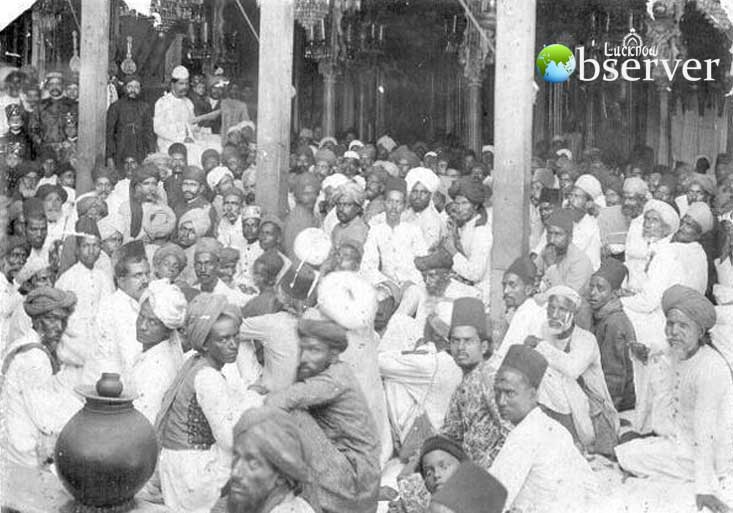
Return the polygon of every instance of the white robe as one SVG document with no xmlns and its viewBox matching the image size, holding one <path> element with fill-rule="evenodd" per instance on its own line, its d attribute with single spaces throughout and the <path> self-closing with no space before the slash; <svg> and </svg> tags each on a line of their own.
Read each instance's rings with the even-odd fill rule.
<svg viewBox="0 0 733 513">
<path fill-rule="evenodd" d="M 171 144 L 178 142 L 182 144 L 187 137 L 193 137 L 192 127 L 192 123 L 194 116 L 194 109 L 193 104 L 189 98 L 185 97 L 179 98 L 168 92 L 156 101 L 154 109 L 153 126 L 154 131 L 158 138 L 158 150 L 166 154 Z"/>
<path fill-rule="evenodd" d="M 684 274 L 680 279 L 680 284 L 690 287 L 704 295 L 707 289 L 708 281 L 708 265 L 707 256 L 703 248 L 698 242 L 684 243 L 676 243 L 671 243 L 672 248 L 676 251 L 677 257 L 681 265 Z"/>
<path fill-rule="evenodd" d="M 489 219 L 484 225 L 475 226 L 480 217 L 476 216 L 459 228 L 460 241 L 465 254 L 459 252 L 454 255 L 452 270 L 461 277 L 472 282 L 482 293 L 482 301 L 488 305 L 490 300 L 491 254 L 493 240 L 492 225 Z"/>
</svg>

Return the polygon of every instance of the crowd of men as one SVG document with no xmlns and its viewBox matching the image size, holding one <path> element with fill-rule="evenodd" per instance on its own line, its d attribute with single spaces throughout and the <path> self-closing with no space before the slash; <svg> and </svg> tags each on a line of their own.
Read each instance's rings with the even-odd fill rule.
<svg viewBox="0 0 733 513">
<path fill-rule="evenodd" d="M 355 512 L 542 512 L 597 511 L 614 503 L 591 464 L 602 459 L 628 475 L 690 486 L 690 504 L 718 513 L 729 511 L 733 467 L 733 159 L 725 153 L 670 167 L 655 165 L 650 148 L 638 147 L 620 164 L 593 147 L 575 156 L 561 137 L 536 145 L 532 166 L 530 252 L 513 262 L 499 283 L 491 283 L 493 147 L 487 144 L 479 155 L 446 141 L 399 143 L 387 134 L 369 143 L 350 130 L 339 140 L 302 129 L 293 144 L 286 216 L 263 211 L 255 194 L 255 127 L 241 101 L 229 97 L 224 76 L 195 79 L 182 65 L 173 70 L 169 91 L 151 107 L 140 99 L 141 79 L 126 76 L 123 97 L 110 104 L 107 119 L 107 165 L 93 169 L 93 190 L 75 194 L 76 96 L 60 74 L 48 74 L 40 91 L 30 75 L 8 74 L 0 101 L 6 112 L 1 128 L 4 232 L 0 253 L 1 457 L 15 465 L 42 469 L 53 463 L 54 439 L 83 402 L 74 387 L 95 383 L 102 373 L 118 373 L 137 407 L 156 428 L 160 449 L 157 471 L 142 493 L 177 512 Z M 503 323 L 489 322 L 490 287 L 502 287 L 506 313 Z M 200 148 L 203 128 L 221 137 L 220 147 Z"/>
</svg>

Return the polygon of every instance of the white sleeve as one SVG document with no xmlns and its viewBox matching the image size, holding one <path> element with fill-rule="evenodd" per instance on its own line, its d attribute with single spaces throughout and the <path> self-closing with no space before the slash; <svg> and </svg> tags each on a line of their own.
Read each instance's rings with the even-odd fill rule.
<svg viewBox="0 0 733 513">
<path fill-rule="evenodd" d="M 586 340 L 582 340 L 581 342 L 574 345 L 569 352 L 565 352 L 558 349 L 546 341 L 540 341 L 536 348 L 547 360 L 549 365 L 574 380 L 581 376 L 584 371 L 593 363 L 594 359 L 595 347 Z"/>
<path fill-rule="evenodd" d="M 531 470 L 536 446 L 533 440 L 523 437 L 510 435 L 491 465 L 489 471 L 507 490 L 505 509 L 510 510 L 525 482 Z"/>
<path fill-rule="evenodd" d="M 482 280 L 488 267 L 490 266 L 492 245 L 493 241 L 491 232 L 488 230 L 476 230 L 472 239 L 470 248 L 465 248 L 470 254 L 469 258 L 459 252 L 453 256 L 453 271 L 464 278 L 473 282 L 478 282 Z"/>
<path fill-rule="evenodd" d="M 174 113 L 173 104 L 167 101 L 167 97 L 165 96 L 156 101 L 153 120 L 154 126 L 154 131 L 156 135 L 164 139 L 181 142 L 185 139 L 186 131 L 186 124 L 176 120 Z"/>
<path fill-rule="evenodd" d="M 213 435 L 218 445 L 226 451 L 231 451 L 233 446 L 233 428 L 236 421 L 230 399 L 230 393 L 225 379 L 223 375 L 211 368 L 203 368 L 197 374 L 194 381 L 197 400 L 210 426 Z"/>
</svg>

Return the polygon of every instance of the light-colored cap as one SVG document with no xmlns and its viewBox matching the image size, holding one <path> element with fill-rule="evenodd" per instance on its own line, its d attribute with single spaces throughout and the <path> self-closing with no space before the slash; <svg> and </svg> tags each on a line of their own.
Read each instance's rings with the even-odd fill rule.
<svg viewBox="0 0 733 513">
<path fill-rule="evenodd" d="M 171 77 L 174 80 L 185 80 L 189 78 L 189 72 L 186 67 L 182 66 L 183 65 L 178 65 L 172 70 Z"/>
</svg>

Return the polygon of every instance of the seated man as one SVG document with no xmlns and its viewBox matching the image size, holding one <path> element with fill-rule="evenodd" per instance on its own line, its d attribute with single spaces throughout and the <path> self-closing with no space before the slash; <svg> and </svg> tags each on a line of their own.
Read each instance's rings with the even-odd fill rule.
<svg viewBox="0 0 733 513">
<path fill-rule="evenodd" d="M 135 408 L 154 424 L 165 394 L 172 384 L 183 362 L 183 354 L 180 339 L 177 330 L 182 327 L 185 319 L 187 304 L 185 297 L 178 287 L 169 283 L 164 279 L 152 281 L 140 299 L 140 310 L 136 322 L 136 339 L 142 347 L 142 352 L 133 362 L 129 377 L 124 381 L 139 394 L 134 402 Z"/>
<path fill-rule="evenodd" d="M 710 208 L 707 203 L 698 201 L 690 204 L 685 215 L 681 218 L 678 231 L 674 234 L 671 245 L 675 251 L 684 271 L 684 275 L 679 284 L 689 286 L 704 295 L 708 291 L 709 260 L 702 243 L 702 237 L 714 230 L 714 217 Z"/>
<path fill-rule="evenodd" d="M 345 240 L 352 240 L 361 244 L 365 243 L 369 231 L 369 227 L 363 219 L 363 206 L 365 199 L 364 189 L 358 184 L 354 182 L 349 182 L 338 187 L 333 196 L 338 223 L 333 229 L 331 233 L 332 246 L 338 249 Z"/>
<path fill-rule="evenodd" d="M 63 385 L 59 377 L 60 362 L 55 352 L 67 325 L 68 319 L 76 304 L 76 296 L 72 293 L 49 287 L 41 287 L 30 292 L 24 302 L 25 311 L 30 317 L 34 329 L 16 342 L 3 361 L 2 372 L 4 381 L 0 397 L 4 419 L 1 425 L 2 435 L 0 439 L 3 459 L 21 466 L 33 468 L 41 467 L 52 457 L 56 438 L 65 424 L 82 405 L 73 393 Z"/>
<path fill-rule="evenodd" d="M 538 403 L 538 391 L 548 365 L 547 360 L 536 351 L 525 346 L 515 345 L 510 348 L 497 374 L 495 385 L 496 403 L 503 418 L 515 425 L 489 470 L 507 489 L 506 504 L 511 511 L 556 512 L 581 511 L 593 511 L 584 506 L 596 490 L 595 477 L 588 463 L 574 444 L 571 435 L 554 420 L 546 415 Z"/>
<path fill-rule="evenodd" d="M 278 255 L 271 252 L 266 254 L 261 255 L 254 261 L 253 270 L 254 286 L 260 291 L 259 294 L 248 302 L 243 309 L 242 313 L 244 318 L 274 313 L 279 310 L 279 306 L 275 289 L 278 277 L 284 264 L 282 258 Z"/>
<path fill-rule="evenodd" d="M 450 480 L 433 495 L 428 509 L 428 513 L 472 513 L 476 512 L 489 513 L 500 513 L 504 511 L 507 495 L 507 490 L 495 477 L 471 461 L 464 461 L 456 470 Z"/>
<path fill-rule="evenodd" d="M 304 437 L 312 451 L 317 451 L 318 456 L 311 461 L 318 484 L 317 495 L 324 513 L 350 512 L 359 513 L 376 512 L 380 473 L 378 458 L 380 450 L 376 424 L 370 413 L 363 394 L 347 363 L 340 361 L 339 356 L 347 347 L 347 331 L 333 322 L 302 319 L 298 322 L 298 333 L 300 337 L 300 363 L 298 369 L 298 382 L 278 392 L 271 393 L 266 400 L 266 405 L 293 412 L 294 419 L 302 430 Z"/>
<path fill-rule="evenodd" d="M 208 292 L 225 296 L 230 303 L 241 309 L 253 296 L 245 295 L 241 290 L 227 286 L 219 277 L 219 271 L 222 247 L 221 243 L 214 238 L 205 237 L 196 242 L 196 248 L 194 252 L 194 270 L 198 281 L 193 287 L 204 292 Z"/>
<path fill-rule="evenodd" d="M 715 346 L 709 343 L 708 332 L 716 323 L 716 312 L 713 304 L 698 292 L 682 285 L 675 285 L 666 290 L 662 298 L 662 308 L 666 317 L 665 333 L 671 348 L 675 379 L 674 386 L 674 433 L 667 436 L 656 436 L 633 440 L 617 447 L 616 452 L 620 466 L 625 470 L 639 476 L 675 478 L 686 481 L 694 481 L 697 509 L 705 507 L 714 512 L 731 510 L 719 498 L 721 477 L 732 475 L 733 467 L 733 435 L 730 428 L 733 423 L 733 384 L 729 365 Z"/>
<path fill-rule="evenodd" d="M 454 302 L 450 330 L 450 350 L 454 360 L 464 373 L 463 379 L 453 394 L 440 433 L 461 444 L 468 457 L 485 469 L 489 467 L 502 446 L 509 427 L 502 423 L 493 400 L 494 371 L 485 360 L 491 353 L 490 331 L 483 304 L 480 300 L 471 298 L 460 298 Z"/>
<path fill-rule="evenodd" d="M 423 478 L 427 491 L 433 494 L 440 490 L 455 473 L 463 462 L 468 461 L 468 457 L 460 446 L 451 440 L 443 436 L 437 435 L 425 440 L 422 446 L 416 470 Z"/>
<path fill-rule="evenodd" d="M 586 450 L 608 455 L 616 443 L 620 426 L 618 416 L 607 388 L 601 363 L 600 351 L 594 335 L 576 325 L 575 318 L 581 297 L 569 287 L 559 286 L 548 290 L 547 318 L 538 331 L 525 339 L 524 345 L 534 348 L 548 360 L 549 366 L 539 389 L 539 401 L 546 409 L 546 413 L 566 427 L 576 437 Z M 596 417 L 603 418 L 601 423 Z"/>
<path fill-rule="evenodd" d="M 234 439 L 232 469 L 228 490 L 227 513 L 315 513 L 308 501 L 314 481 L 305 449 L 306 445 L 297 424 L 286 414 L 275 409 L 263 407 L 246 410 L 234 427 Z"/>
</svg>

